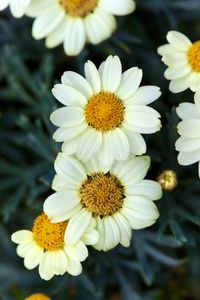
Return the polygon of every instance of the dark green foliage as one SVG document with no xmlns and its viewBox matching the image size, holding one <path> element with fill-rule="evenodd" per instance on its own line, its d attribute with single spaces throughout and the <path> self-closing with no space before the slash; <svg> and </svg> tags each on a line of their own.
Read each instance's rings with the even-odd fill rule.
<svg viewBox="0 0 200 300">
<path fill-rule="evenodd" d="M 56 300 L 68 299 L 103 300 L 169 300 L 200 299 L 200 289 L 198 284 L 200 275 L 199 250 L 200 244 L 200 181 L 197 174 L 197 166 L 182 167 L 177 164 L 174 142 L 177 138 L 176 126 L 179 121 L 174 109 L 180 102 L 193 101 L 193 94 L 187 91 L 178 95 L 171 94 L 168 90 L 168 82 L 164 79 L 163 74 L 165 68 L 156 52 L 158 46 L 165 43 L 166 33 L 173 28 L 183 32 L 193 40 L 199 40 L 200 32 L 200 0 L 137 0 L 137 11 L 129 16 L 118 18 L 118 30 L 110 39 L 95 47 L 88 45 L 78 58 L 66 57 L 61 46 L 53 50 L 45 49 L 43 41 L 34 41 L 31 36 L 31 20 L 27 18 L 15 19 L 7 12 L 1 12 L 0 23 L 0 142 L 0 216 L 1 220 L 0 231 L 0 299 L 5 300 L 17 299 L 22 300 L 27 295 L 38 292 L 45 292 Z M 178 187 L 171 193 L 165 192 L 162 199 L 157 202 L 161 216 L 157 224 L 149 229 L 133 232 L 131 247 L 127 249 L 119 247 L 107 253 L 98 252 L 90 248 L 90 258 L 83 264 L 84 273 L 75 279 L 68 275 L 55 278 L 49 282 L 42 281 L 39 277 L 37 270 L 29 272 L 23 266 L 22 259 L 18 258 L 15 252 L 15 247 L 10 241 L 10 236 L 13 231 L 24 228 L 31 228 L 32 220 L 41 211 L 44 198 L 51 193 L 51 181 L 54 175 L 53 162 L 61 146 L 52 140 L 54 129 L 49 120 L 49 116 L 58 104 L 51 94 L 51 88 L 65 70 L 73 70 L 82 73 L 85 60 L 90 59 L 98 65 L 109 54 L 116 54 L 120 56 L 124 69 L 137 65 L 144 70 L 143 85 L 148 84 L 159 85 L 162 90 L 162 97 L 153 105 L 161 113 L 163 126 L 161 132 L 147 137 L 148 153 L 152 158 L 152 164 L 148 178 L 155 179 L 164 169 L 172 169 L 177 172 L 179 181 Z"/>
</svg>

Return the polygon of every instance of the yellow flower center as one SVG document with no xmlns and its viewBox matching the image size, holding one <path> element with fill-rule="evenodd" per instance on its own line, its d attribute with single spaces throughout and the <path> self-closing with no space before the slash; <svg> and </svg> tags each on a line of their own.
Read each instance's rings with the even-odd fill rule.
<svg viewBox="0 0 200 300">
<path fill-rule="evenodd" d="M 93 96 L 89 99 L 85 109 L 85 113 L 86 119 L 89 125 L 98 130 L 105 132 L 114 129 L 118 127 L 122 124 L 124 117 L 124 108 L 125 110 L 123 103 L 117 96 L 112 93 L 108 92 L 100 92 L 100 93 Z"/>
<path fill-rule="evenodd" d="M 34 294 L 30 296 L 25 298 L 25 300 L 51 300 L 51 298 L 50 298 L 44 294 L 38 293 L 36 294 Z"/>
<path fill-rule="evenodd" d="M 87 16 L 89 14 L 93 12 L 96 7 L 98 3 L 98 0 L 59 0 L 60 5 L 65 9 L 66 13 L 70 15 L 72 17 L 79 17 L 83 18 Z"/>
<path fill-rule="evenodd" d="M 53 223 L 51 223 L 47 216 L 43 213 L 35 219 L 33 226 L 32 233 L 33 231 L 33 237 L 36 243 L 45 250 L 48 251 L 63 249 L 64 245 L 64 236 L 67 225 L 67 222 Z"/>
<path fill-rule="evenodd" d="M 199 72 L 200 72 L 200 41 L 198 41 L 194 43 L 190 48 L 188 52 L 188 59 L 191 66 L 194 71 Z"/>
<path fill-rule="evenodd" d="M 123 192 L 123 187 L 118 179 L 114 175 L 100 173 L 96 173 L 88 178 L 82 186 L 80 191 L 81 197 L 81 201 L 84 207 L 88 210 L 93 213 L 94 216 L 98 216 L 102 217 L 105 216 L 109 216 L 115 213 L 122 208 L 123 201 L 124 197 Z"/>
</svg>

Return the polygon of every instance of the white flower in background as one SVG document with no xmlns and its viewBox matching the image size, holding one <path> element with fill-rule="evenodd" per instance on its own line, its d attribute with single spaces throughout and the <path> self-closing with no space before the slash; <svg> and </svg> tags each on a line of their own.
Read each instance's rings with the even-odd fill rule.
<svg viewBox="0 0 200 300">
<path fill-rule="evenodd" d="M 181 103 L 176 110 L 178 115 L 182 120 L 177 126 L 178 132 L 180 136 L 175 145 L 176 150 L 180 152 L 178 155 L 178 160 L 179 164 L 184 165 L 184 166 L 193 164 L 197 162 L 199 163 L 199 178 L 200 176 L 200 92 L 197 92 L 194 97 L 195 103 Z"/>
<path fill-rule="evenodd" d="M 10 9 L 13 16 L 19 18 L 23 16 L 27 8 L 31 2 L 31 0 L 0 0 L 0 11 L 5 9 L 6 8 L 10 5 Z"/>
<path fill-rule="evenodd" d="M 183 34 L 176 31 L 170 31 L 167 35 L 167 39 L 169 43 L 158 48 L 158 53 L 162 56 L 162 60 L 168 67 L 164 74 L 165 78 L 171 81 L 169 87 L 170 91 L 174 93 L 178 93 L 183 91 L 189 88 L 195 92 L 200 90 L 200 40 L 192 44 L 190 40 Z"/>
<path fill-rule="evenodd" d="M 28 10 L 26 14 L 37 19 L 34 21 L 32 34 L 35 39 L 41 39 L 47 37 L 46 42 L 46 46 L 50 48 L 55 47 L 63 42 L 66 54 L 71 55 L 78 55 L 84 47 L 84 46 L 87 41 L 93 44 L 97 44 L 108 38 L 116 28 L 116 21 L 113 15 L 118 15 L 118 16 L 130 14 L 135 8 L 135 2 L 131 0 L 66 0 L 34 0 Z"/>
<path fill-rule="evenodd" d="M 53 137 L 56 141 L 60 142 L 64 141 L 62 150 L 69 155 L 76 153 L 79 159 L 85 161 L 97 156 L 106 164 L 112 163 L 113 159 L 120 160 L 126 160 L 131 152 L 135 155 L 140 155 L 146 153 L 146 144 L 141 134 L 147 134 L 159 131 L 161 126 L 159 113 L 155 110 L 147 105 L 156 100 L 160 95 L 160 89 L 155 86 L 147 86 L 139 87 L 142 77 L 142 70 L 136 67 L 131 68 L 122 74 L 122 68 L 120 60 L 117 56 L 110 56 L 101 65 L 98 71 L 93 62 L 89 61 L 85 64 L 85 78 L 74 72 L 68 71 L 64 73 L 61 79 L 62 83 L 55 85 L 52 91 L 55 97 L 67 107 L 57 109 L 50 117 L 52 123 L 60 127 L 55 133 Z"/>
<path fill-rule="evenodd" d="M 109 168 L 102 165 L 100 160 L 95 159 L 83 164 L 76 159 L 63 153 L 59 153 L 55 163 L 55 169 L 57 174 L 54 179 L 52 187 L 56 192 L 46 199 L 44 203 L 44 210 L 53 223 L 60 222 L 70 218 L 68 225 L 68 229 L 65 234 L 65 239 L 66 243 L 75 244 L 79 238 L 85 231 L 92 219 L 96 224 L 96 229 L 99 234 L 99 241 L 93 246 L 97 249 L 107 251 L 113 248 L 119 243 L 125 247 L 129 246 L 133 229 L 141 229 L 152 225 L 160 215 L 153 201 L 161 198 L 162 192 L 160 184 L 151 180 L 144 180 L 150 164 L 150 158 L 147 156 L 129 158 L 126 162 L 118 162 L 114 164 Z"/>
<path fill-rule="evenodd" d="M 96 230 L 94 230 L 94 223 L 90 222 L 83 235 L 79 237 L 74 245 L 70 245 L 64 242 L 64 237 L 65 233 L 68 229 L 68 221 L 60 222 L 56 224 L 51 223 L 47 216 L 43 213 L 35 219 L 32 231 L 26 230 L 21 230 L 12 234 L 11 239 L 14 243 L 19 244 L 17 247 L 17 254 L 24 259 L 24 264 L 26 268 L 30 270 L 33 269 L 39 265 L 39 273 L 42 279 L 49 280 L 55 275 L 62 275 L 67 272 L 75 276 L 79 275 L 82 271 L 82 267 L 80 262 L 86 259 L 88 255 L 88 251 L 85 244 L 94 244 L 98 239 L 98 234 Z"/>
</svg>

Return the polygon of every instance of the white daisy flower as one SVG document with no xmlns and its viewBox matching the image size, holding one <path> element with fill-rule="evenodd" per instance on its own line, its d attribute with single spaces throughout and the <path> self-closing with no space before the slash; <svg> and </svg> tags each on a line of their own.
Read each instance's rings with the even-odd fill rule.
<svg viewBox="0 0 200 300">
<path fill-rule="evenodd" d="M 64 236 L 68 229 L 68 221 L 60 222 L 55 224 L 51 223 L 47 216 L 43 213 L 35 219 L 33 226 L 32 231 L 26 230 L 21 230 L 12 234 L 11 239 L 14 243 L 18 244 L 17 249 L 17 254 L 24 259 L 24 264 L 27 269 L 31 270 L 38 266 L 39 266 L 39 273 L 42 279 L 49 280 L 55 275 L 62 275 L 66 272 L 75 276 L 79 275 L 82 271 L 82 267 L 80 262 L 84 261 L 88 255 L 88 251 L 85 244 L 90 245 L 96 243 L 98 239 L 98 234 L 96 230 L 94 230 L 94 223 L 90 222 L 87 227 L 83 235 L 79 237 L 73 245 L 70 245 L 64 241 Z"/>
<path fill-rule="evenodd" d="M 13 16 L 19 18 L 23 16 L 26 10 L 31 2 L 31 0 L 0 0 L 0 11 L 5 9 L 6 8 L 10 5 L 10 9 Z"/>
<path fill-rule="evenodd" d="M 74 158 L 63 153 L 59 153 L 55 163 L 55 169 L 57 174 L 53 181 L 53 188 L 56 192 L 46 199 L 44 203 L 44 210 L 52 222 L 58 222 L 66 220 L 70 218 L 65 236 L 66 243 L 74 244 L 85 231 L 91 221 L 96 222 L 96 228 L 99 234 L 99 241 L 93 246 L 97 249 L 106 251 L 113 248 L 119 243 L 125 247 L 130 245 L 132 229 L 141 229 L 152 225 L 160 215 L 153 201 L 161 198 L 162 192 L 160 184 L 151 180 L 143 180 L 150 166 L 150 158 L 147 156 L 129 158 L 126 162 L 118 162 L 114 164 L 109 168 L 102 165 L 100 160 L 95 159 L 84 164 Z"/>
<path fill-rule="evenodd" d="M 118 16 L 130 14 L 135 8 L 135 2 L 132 0 L 84 0 L 34 0 L 28 10 L 26 14 L 37 19 L 34 21 L 32 34 L 35 39 L 41 39 L 46 37 L 46 46 L 50 48 L 55 47 L 63 42 L 66 54 L 71 55 L 78 55 L 84 47 L 84 46 L 87 41 L 93 44 L 97 44 L 108 38 L 116 28 L 116 21 L 113 15 L 118 15 Z"/>
<path fill-rule="evenodd" d="M 52 137 L 59 142 L 64 142 L 62 150 L 70 155 L 76 153 L 78 158 L 84 161 L 88 160 L 97 155 L 105 164 L 110 163 L 114 160 L 126 160 L 131 152 L 135 155 L 140 155 L 146 153 L 146 144 L 140 133 L 146 134 L 153 133 L 160 130 L 161 125 L 160 120 L 160 114 L 155 110 L 147 105 L 156 100 L 160 95 L 160 89 L 155 86 L 147 86 L 139 87 L 142 77 L 142 70 L 136 67 L 131 68 L 122 74 L 122 68 L 120 60 L 117 56 L 110 56 L 101 65 L 98 71 L 93 62 L 89 61 L 85 64 L 85 78 L 74 72 L 68 71 L 64 73 L 61 79 L 62 83 L 55 85 L 52 91 L 54 96 L 67 107 L 57 109 L 50 117 L 52 123 L 60 127 Z"/>
<path fill-rule="evenodd" d="M 175 31 L 170 31 L 167 35 L 167 39 L 169 43 L 158 48 L 158 53 L 162 56 L 162 60 L 168 67 L 164 74 L 165 78 L 171 81 L 169 87 L 170 91 L 174 93 L 178 93 L 183 91 L 189 88 L 196 93 L 200 88 L 200 41 L 193 43 L 183 34 L 179 32 Z"/>
<path fill-rule="evenodd" d="M 178 155 L 178 160 L 179 164 L 184 165 L 184 166 L 193 164 L 197 162 L 199 163 L 199 178 L 200 176 L 200 92 L 197 92 L 194 97 L 194 103 L 181 103 L 178 107 L 176 111 L 178 115 L 182 120 L 177 126 L 178 132 L 180 136 L 175 145 L 176 150 L 180 152 Z"/>
</svg>

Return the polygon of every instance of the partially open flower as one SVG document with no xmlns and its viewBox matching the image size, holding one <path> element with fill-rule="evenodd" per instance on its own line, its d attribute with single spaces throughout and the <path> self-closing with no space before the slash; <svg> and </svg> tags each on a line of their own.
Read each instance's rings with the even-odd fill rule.
<svg viewBox="0 0 200 300">
<path fill-rule="evenodd" d="M 60 222 L 55 224 L 51 223 L 47 216 L 43 213 L 36 218 L 33 225 L 32 231 L 26 230 L 21 230 L 12 234 L 11 239 L 14 243 L 18 244 L 17 249 L 17 254 L 24 259 L 24 264 L 27 269 L 31 270 L 38 266 L 39 266 L 39 273 L 42 279 L 49 280 L 55 275 L 63 275 L 66 271 L 72 275 L 76 276 L 80 274 L 82 270 L 81 264 L 80 262 L 86 259 L 88 255 L 88 251 L 85 244 L 91 244 L 96 243 L 98 239 L 98 235 L 94 227 L 94 223 L 89 222 L 85 233 L 78 238 L 74 244 L 70 245 L 65 242 L 64 238 L 68 225 L 68 221 Z"/>
<path fill-rule="evenodd" d="M 129 247 L 133 229 L 141 229 L 152 225 L 160 215 L 153 201 L 159 199 L 162 194 L 161 186 L 156 182 L 149 180 L 143 180 L 149 168 L 150 160 L 149 156 L 134 157 L 130 157 L 127 161 L 114 163 L 111 167 L 106 167 L 102 165 L 100 160 L 95 159 L 84 164 L 80 162 L 76 159 L 60 152 L 55 162 L 56 175 L 53 182 L 53 189 L 58 191 L 46 199 L 44 203 L 44 210 L 53 223 L 59 222 L 67 220 L 70 218 L 65 236 L 66 243 L 74 244 L 84 232 L 91 221 L 95 222 L 97 230 L 99 234 L 99 239 L 94 246 L 96 249 L 106 251 L 113 248 L 119 243 L 125 247 Z"/>
<path fill-rule="evenodd" d="M 171 170 L 164 170 L 157 178 L 157 182 L 159 182 L 163 190 L 167 191 L 171 191 L 175 189 L 177 187 L 178 183 L 177 175 L 175 171 Z"/>
</svg>

